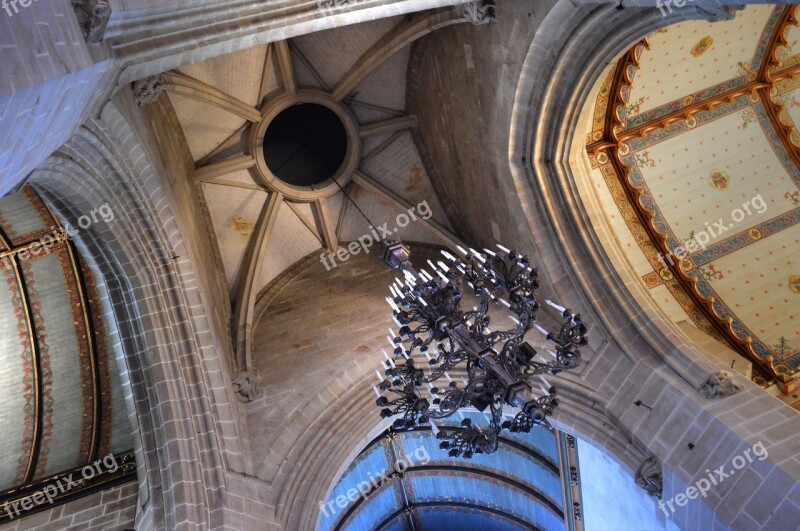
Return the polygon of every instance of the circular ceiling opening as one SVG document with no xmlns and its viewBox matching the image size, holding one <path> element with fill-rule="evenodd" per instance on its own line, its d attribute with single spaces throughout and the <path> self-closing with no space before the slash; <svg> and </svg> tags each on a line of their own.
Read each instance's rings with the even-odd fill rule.
<svg viewBox="0 0 800 531">
<path fill-rule="evenodd" d="M 334 176 L 344 161 L 347 148 L 347 136 L 345 128 L 341 120 L 335 112 L 324 106 L 312 103 L 304 103 L 291 106 L 280 112 L 270 123 L 266 131 L 263 143 L 265 161 L 270 171 L 280 180 L 295 186 L 308 186 L 321 183 Z"/>
</svg>

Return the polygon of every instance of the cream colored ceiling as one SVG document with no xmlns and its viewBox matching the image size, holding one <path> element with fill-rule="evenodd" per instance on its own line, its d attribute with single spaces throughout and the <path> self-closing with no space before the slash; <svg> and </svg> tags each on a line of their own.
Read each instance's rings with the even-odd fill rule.
<svg viewBox="0 0 800 531">
<path fill-rule="evenodd" d="M 630 115 L 637 115 L 706 88 L 742 75 L 751 63 L 766 22 L 774 7 L 767 5 L 754 5 L 737 14 L 735 20 L 713 24 L 703 21 L 688 21 L 651 34 L 648 38 L 652 48 L 643 53 L 631 93 L 630 101 L 633 106 L 639 106 Z M 710 46 L 703 45 L 710 42 Z"/>
<path fill-rule="evenodd" d="M 643 188 L 647 209 L 654 209 L 659 231 L 674 235 L 673 246 L 711 227 L 715 231 L 705 249 L 689 254 L 694 264 L 689 275 L 697 275 L 718 303 L 715 309 L 725 308 L 763 348 L 781 358 L 800 350 L 800 284 L 800 260 L 797 253 L 800 235 L 800 172 L 767 116 L 758 94 L 753 93 L 696 114 L 693 118 L 679 120 L 669 127 L 657 126 L 651 132 L 628 142 L 622 151 L 624 163 L 632 166 L 631 183 Z M 754 79 L 778 12 L 775 6 L 758 5 L 738 12 L 735 19 L 714 24 L 693 20 L 671 26 L 648 36 L 649 48 L 642 53 L 630 92 L 627 121 L 629 128 L 679 110 L 688 105 Z M 676 322 L 693 318 L 658 277 L 661 267 L 652 263 L 633 234 L 600 169 L 596 164 L 591 171 L 591 186 L 603 204 L 604 213 L 618 244 L 659 305 Z M 778 84 L 790 120 L 800 124 L 800 79 L 794 78 Z M 800 30 L 793 26 L 786 33 L 789 45 L 777 55 L 783 59 L 778 71 L 795 63 L 795 50 L 800 51 Z M 736 209 L 743 210 L 742 220 L 731 219 Z M 611 64 L 598 84 L 610 79 Z M 765 207 L 756 209 L 755 197 L 763 199 Z M 720 235 L 716 225 L 720 220 L 727 230 Z M 742 206 L 749 202 L 750 215 Z"/>
</svg>

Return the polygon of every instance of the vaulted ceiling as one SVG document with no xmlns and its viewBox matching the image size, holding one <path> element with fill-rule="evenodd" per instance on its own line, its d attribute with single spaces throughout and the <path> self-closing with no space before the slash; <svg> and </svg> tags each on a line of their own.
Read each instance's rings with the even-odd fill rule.
<svg viewBox="0 0 800 531">
<path fill-rule="evenodd" d="M 38 484 L 112 454 L 119 455 L 132 449 L 131 432 L 120 380 L 120 370 L 104 323 L 93 274 L 81 259 L 70 237 L 32 188 L 28 185 L 19 193 L 0 198 L 0 368 L 0 448 L 0 502 L 13 504 L 30 497 Z M 0 514 L 0 522 L 14 516 L 10 509 Z M 70 495 L 94 483 L 87 480 Z M 122 476 L 121 470 L 115 478 L 96 478 L 100 483 Z"/>
<path fill-rule="evenodd" d="M 676 322 L 687 319 L 720 342 L 753 361 L 762 384 L 771 377 L 786 383 L 800 367 L 800 319 L 795 310 L 800 302 L 800 266 L 796 251 L 800 242 L 800 152 L 793 116 L 797 114 L 798 60 L 798 31 L 795 6 L 752 5 L 737 13 L 733 20 L 714 23 L 690 21 L 663 28 L 636 45 L 603 75 L 586 144 L 592 166 L 591 181 L 627 259 L 659 305 Z"/>
<path fill-rule="evenodd" d="M 406 113 L 406 73 L 411 43 L 439 27 L 471 21 L 461 8 L 447 8 L 306 35 L 194 64 L 164 74 L 167 93 L 195 164 L 194 180 L 201 202 L 207 210 L 208 228 L 218 245 L 211 251 L 223 267 L 233 301 L 240 370 L 250 368 L 253 359 L 250 332 L 253 322 L 253 310 L 258 293 L 290 266 L 313 251 L 338 252 L 341 242 L 353 241 L 387 222 L 392 236 L 408 241 L 453 245 L 457 240 L 433 189 L 409 130 L 416 125 L 416 117 Z M 323 182 L 306 186 L 291 186 L 265 158 L 264 147 L 270 148 L 267 131 L 276 115 L 297 104 L 318 104 L 336 113 L 347 132 L 347 151 L 339 171 Z M 401 227 L 395 224 L 396 217 L 425 201 L 432 214 Z"/>
<path fill-rule="evenodd" d="M 562 472 L 562 462 L 567 463 L 567 443 L 563 434 L 540 427 L 524 434 L 510 434 L 500 440 L 497 452 L 487 455 L 476 455 L 469 459 L 448 457 L 447 451 L 439 448 L 439 441 L 431 431 L 388 432 L 373 440 L 347 468 L 329 495 L 317 529 L 345 529 L 355 531 L 416 529 L 423 530 L 458 529 L 526 530 L 539 529 L 556 530 L 571 529 L 575 524 L 570 510 L 572 499 L 566 500 L 570 472 Z M 354 496 L 351 490 L 360 486 L 365 495 Z M 465 414 L 480 423 L 479 413 Z M 577 468 L 573 481 L 578 482 Z M 570 441 L 574 451 L 575 440 Z M 568 463 L 577 467 L 577 461 Z"/>
</svg>

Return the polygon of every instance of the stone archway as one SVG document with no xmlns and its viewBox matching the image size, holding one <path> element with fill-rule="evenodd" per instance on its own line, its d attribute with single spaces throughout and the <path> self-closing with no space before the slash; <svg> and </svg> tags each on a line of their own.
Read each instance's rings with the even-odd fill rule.
<svg viewBox="0 0 800 531">
<path fill-rule="evenodd" d="M 120 348 L 120 366 L 127 369 L 122 376 L 131 420 L 139 480 L 139 505 L 136 522 L 140 528 L 169 529 L 185 527 L 213 528 L 224 523 L 226 473 L 245 470 L 242 440 L 226 367 L 220 363 L 213 345 L 200 339 L 210 328 L 196 294 L 196 279 L 189 258 L 177 259 L 186 250 L 154 171 L 128 122 L 113 104 L 106 105 L 101 117 L 82 127 L 66 144 L 39 166 L 29 180 L 60 218 L 74 224 L 79 216 L 106 202 L 114 214 L 113 222 L 96 225 L 75 235 L 76 244 L 105 288 L 105 321 L 115 326 Z"/>
</svg>

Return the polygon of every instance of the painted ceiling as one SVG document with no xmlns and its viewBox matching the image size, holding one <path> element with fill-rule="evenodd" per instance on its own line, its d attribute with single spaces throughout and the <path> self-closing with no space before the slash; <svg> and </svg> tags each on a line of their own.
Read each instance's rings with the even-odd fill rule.
<svg viewBox="0 0 800 531">
<path fill-rule="evenodd" d="M 736 13 L 735 19 L 713 23 L 692 20 L 660 29 L 637 44 L 603 74 L 587 143 L 593 185 L 629 262 L 666 313 L 677 322 L 687 318 L 710 335 L 751 359 L 761 371 L 758 377 L 788 381 L 800 367 L 800 264 L 797 251 L 800 237 L 800 140 L 794 123 L 800 123 L 800 31 L 797 27 L 795 6 L 751 5 Z"/>
<path fill-rule="evenodd" d="M 19 499 L 21 487 L 103 458 L 110 453 L 119 454 L 132 449 L 131 433 L 120 382 L 120 371 L 99 312 L 97 288 L 92 273 L 82 261 L 69 237 L 33 189 L 27 185 L 21 192 L 0 198 L 0 355 L 0 448 L 0 502 Z"/>
<path fill-rule="evenodd" d="M 317 529 L 357 531 L 417 529 L 422 530 L 460 529 L 523 530 L 537 529 L 556 530 L 567 529 L 564 517 L 565 480 L 560 465 L 567 449 L 565 434 L 539 427 L 526 434 L 509 434 L 502 438 L 497 452 L 488 455 L 478 454 L 469 459 L 448 457 L 447 451 L 439 448 L 439 441 L 429 430 L 385 433 L 371 442 L 347 468 L 329 494 L 325 506 L 321 509 Z M 351 490 L 360 484 L 367 496 L 354 495 Z M 478 413 L 466 413 L 478 422 Z"/>
</svg>

